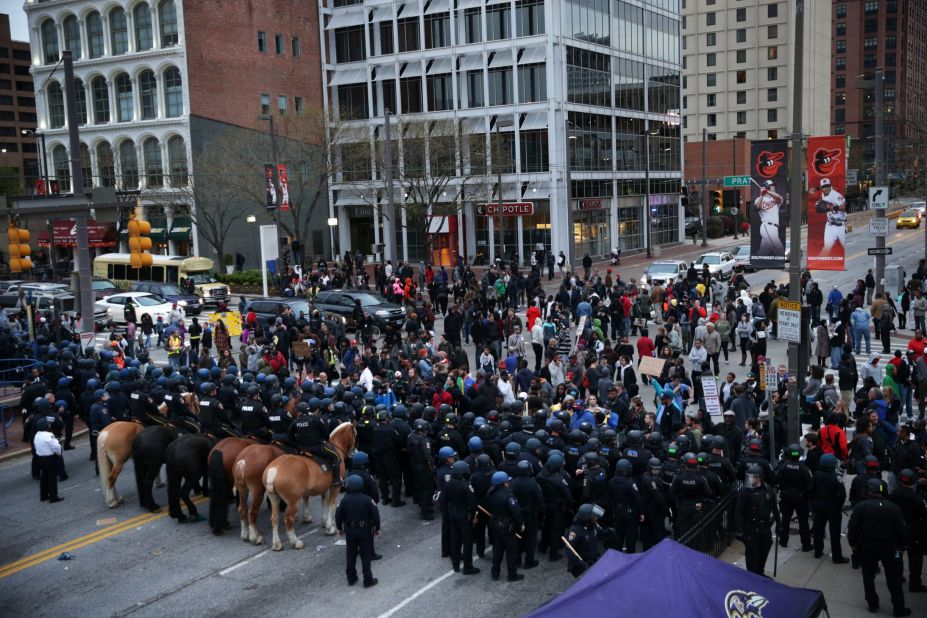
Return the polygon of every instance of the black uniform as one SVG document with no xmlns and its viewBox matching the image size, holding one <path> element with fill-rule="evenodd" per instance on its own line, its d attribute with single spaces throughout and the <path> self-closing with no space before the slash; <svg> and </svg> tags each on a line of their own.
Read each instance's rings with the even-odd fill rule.
<svg viewBox="0 0 927 618">
<path fill-rule="evenodd" d="M 871 610 L 878 607 L 879 601 L 874 582 L 878 562 L 882 563 L 895 612 L 898 616 L 905 607 L 902 585 L 902 571 L 899 548 L 904 544 L 906 529 L 902 510 L 895 504 L 880 496 L 870 498 L 855 506 L 849 521 L 847 535 L 849 544 L 859 553 L 866 600 Z"/>
<path fill-rule="evenodd" d="M 448 521 L 450 526 L 450 537 L 449 541 L 451 562 L 454 570 L 458 572 L 462 560 L 465 571 L 473 569 L 472 559 L 473 547 L 473 531 L 472 522 L 477 502 L 475 493 L 469 482 L 462 478 L 452 478 L 446 483 L 439 500 L 442 511 L 442 517 Z"/>
<path fill-rule="evenodd" d="M 543 527 L 540 546 L 541 551 L 548 551 L 551 562 L 562 558 L 561 550 L 563 545 L 561 538 L 565 528 L 572 502 L 572 496 L 567 478 L 564 472 L 545 467 L 538 476 L 538 483 L 542 490 L 545 506 Z"/>
<path fill-rule="evenodd" d="M 128 410 L 132 418 L 146 426 L 159 425 L 164 424 L 153 401 L 146 391 L 135 389 L 129 396 Z"/>
<path fill-rule="evenodd" d="M 645 551 L 660 542 L 664 537 L 666 533 L 665 521 L 668 511 L 666 500 L 666 491 L 660 478 L 648 471 L 641 478 L 639 488 L 641 496 L 642 508 L 644 519 L 641 529 L 641 542 Z"/>
<path fill-rule="evenodd" d="M 402 446 L 402 436 L 395 428 L 386 423 L 380 423 L 373 430 L 371 447 L 374 461 L 376 467 L 374 472 L 378 480 L 384 505 L 392 502 L 393 506 L 403 506 L 401 490 L 401 470 L 400 453 Z"/>
<path fill-rule="evenodd" d="M 831 539 L 832 559 L 837 562 L 844 562 L 840 540 L 841 532 L 842 508 L 846 498 L 846 490 L 842 482 L 838 480 L 835 474 L 819 469 L 813 476 L 811 496 L 811 504 L 813 515 L 813 541 L 815 557 L 820 557 L 823 553 L 825 529 L 829 529 L 829 534 Z"/>
<path fill-rule="evenodd" d="M 371 564 L 374 554 L 373 536 L 380 531 L 380 518 L 378 508 L 371 498 L 361 492 L 355 493 L 351 492 L 346 495 L 336 509 L 335 522 L 339 531 L 345 535 L 347 556 L 346 573 L 350 585 L 357 581 L 356 559 L 359 553 L 361 560 L 365 586 L 375 583 L 371 569 Z"/>
<path fill-rule="evenodd" d="M 638 538 L 640 518 L 642 510 L 641 496 L 634 478 L 630 477 L 615 476 L 609 482 L 609 507 L 615 531 L 615 539 L 614 548 L 629 553 L 635 553 Z"/>
<path fill-rule="evenodd" d="M 435 491 L 435 469 L 431 439 L 426 435 L 420 432 L 414 432 L 407 437 L 406 446 L 414 478 L 414 486 L 416 490 L 415 501 L 419 505 L 421 519 L 430 520 L 434 518 L 434 514 L 432 497 Z"/>
<path fill-rule="evenodd" d="M 738 494 L 735 512 L 735 529 L 737 536 L 743 540 L 745 548 L 746 569 L 751 572 L 763 575 L 767 558 L 772 545 L 772 537 L 771 524 L 779 522 L 779 513 L 772 489 L 766 483 L 756 487 L 743 487 Z"/>
<path fill-rule="evenodd" d="M 908 557 L 909 571 L 909 591 L 924 591 L 921 578 L 922 574 L 923 558 L 924 549 L 927 544 L 927 502 L 922 494 L 916 492 L 913 488 L 902 485 L 889 497 L 901 509 L 906 525 L 905 546 Z"/>
<path fill-rule="evenodd" d="M 780 545 L 786 548 L 790 533 L 790 524 L 793 514 L 797 515 L 802 550 L 807 551 L 812 547 L 809 523 L 809 499 L 812 486 L 812 473 L 803 462 L 792 460 L 786 460 L 780 465 L 776 473 L 776 482 L 779 489 L 779 506 L 781 513 L 782 525 L 778 533 Z"/>
<path fill-rule="evenodd" d="M 566 538 L 575 552 L 579 554 L 581 560 L 571 551 L 567 550 L 568 564 L 568 571 L 577 578 L 600 558 L 598 540 L 606 532 L 596 524 L 592 523 L 584 524 L 575 521 L 567 531 Z"/>
<path fill-rule="evenodd" d="M 224 436 L 229 435 L 228 428 L 232 424 L 227 412 L 217 398 L 207 396 L 201 399 L 199 402 L 200 411 L 197 417 L 198 422 L 204 431 L 218 435 Z"/>
<path fill-rule="evenodd" d="M 517 569 L 519 559 L 518 540 L 515 535 L 521 531 L 523 527 L 522 515 L 517 500 L 511 490 L 501 485 L 490 489 L 486 497 L 486 507 L 493 516 L 490 523 L 493 548 L 492 568 L 491 572 L 493 579 L 498 579 L 500 575 L 502 560 L 506 558 L 508 577 L 511 580 L 520 578 Z"/>
<path fill-rule="evenodd" d="M 519 545 L 524 557 L 522 564 L 525 568 L 533 568 L 539 564 L 535 558 L 535 552 L 537 545 L 540 519 L 544 512 L 545 506 L 543 493 L 537 481 L 531 476 L 524 473 L 510 481 L 510 487 L 518 503 L 524 524 L 524 528 Z"/>
<path fill-rule="evenodd" d="M 703 510 L 703 504 L 711 495 L 711 490 L 706 480 L 696 470 L 683 469 L 676 474 L 669 491 L 675 505 L 675 528 L 677 536 L 688 530 L 695 524 Z"/>
<path fill-rule="evenodd" d="M 263 441 L 269 442 L 272 438 L 272 434 L 270 430 L 270 421 L 268 417 L 267 411 L 261 401 L 253 399 L 243 399 L 238 407 L 238 414 L 240 426 L 243 434 L 253 436 Z"/>
<path fill-rule="evenodd" d="M 169 392 L 164 395 L 164 401 L 167 405 L 168 409 L 168 419 L 176 428 L 192 433 L 200 433 L 200 428 L 195 416 L 186 404 L 185 404 L 181 395 L 175 392 Z"/>
</svg>

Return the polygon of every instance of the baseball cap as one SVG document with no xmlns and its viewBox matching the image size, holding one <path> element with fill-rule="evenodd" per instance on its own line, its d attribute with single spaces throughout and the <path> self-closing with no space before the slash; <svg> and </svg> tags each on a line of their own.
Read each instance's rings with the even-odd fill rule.
<svg viewBox="0 0 927 618">
<path fill-rule="evenodd" d="M 825 177 L 820 179 L 819 184 L 820 187 L 831 186 L 831 181 L 830 179 Z"/>
</svg>

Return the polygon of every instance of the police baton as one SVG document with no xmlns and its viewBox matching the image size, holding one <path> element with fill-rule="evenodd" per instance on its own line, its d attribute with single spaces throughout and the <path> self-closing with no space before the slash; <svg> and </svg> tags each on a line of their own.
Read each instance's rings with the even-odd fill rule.
<svg viewBox="0 0 927 618">
<path fill-rule="evenodd" d="M 576 558 L 581 562 L 585 563 L 585 562 L 571 544 L 567 540 L 564 536 L 560 536 L 561 539 L 565 545 Z"/>
<path fill-rule="evenodd" d="M 477 509 L 482 512 L 488 517 L 491 519 L 493 516 L 491 512 L 490 512 L 482 506 L 481 505 L 477 505 Z M 517 532 L 514 533 L 517 539 L 522 540 L 522 536 Z"/>
</svg>

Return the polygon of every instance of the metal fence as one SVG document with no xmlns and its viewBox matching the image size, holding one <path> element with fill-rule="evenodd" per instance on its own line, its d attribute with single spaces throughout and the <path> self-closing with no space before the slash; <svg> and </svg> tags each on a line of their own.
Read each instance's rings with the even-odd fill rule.
<svg viewBox="0 0 927 618">
<path fill-rule="evenodd" d="M 676 541 L 690 548 L 710 555 L 715 558 L 719 557 L 732 542 L 734 537 L 734 506 L 737 496 L 736 489 L 725 496 L 718 502 L 690 528 L 677 536 Z"/>
</svg>

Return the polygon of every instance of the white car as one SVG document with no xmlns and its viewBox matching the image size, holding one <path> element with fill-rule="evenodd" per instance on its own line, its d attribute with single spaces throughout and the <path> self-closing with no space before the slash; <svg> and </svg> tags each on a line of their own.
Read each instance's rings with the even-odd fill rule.
<svg viewBox="0 0 927 618">
<path fill-rule="evenodd" d="M 707 264 L 710 275 L 724 279 L 732 276 L 736 265 L 736 261 L 733 255 L 728 252 L 710 252 L 699 256 L 695 263 L 696 269 L 701 272 L 705 264 Z"/>
<path fill-rule="evenodd" d="M 652 285 L 664 285 L 670 278 L 675 282 L 686 277 L 688 266 L 685 261 L 665 260 L 659 260 L 652 263 L 646 270 L 644 274 L 641 278 L 641 283 Z"/>
<path fill-rule="evenodd" d="M 110 320 L 118 324 L 126 322 L 124 312 L 126 300 L 129 300 L 135 308 L 136 318 L 140 321 L 143 315 L 150 315 L 152 322 L 156 323 L 159 316 L 163 319 L 165 324 L 169 323 L 169 319 L 173 304 L 160 297 L 150 293 L 140 292 L 126 292 L 117 294 L 95 302 L 96 308 L 103 308 L 108 312 Z M 182 316 L 186 315 L 182 308 L 178 308 Z"/>
<path fill-rule="evenodd" d="M 731 253 L 735 261 L 735 271 L 746 271 L 751 270 L 750 262 L 751 250 L 750 245 L 741 245 L 734 248 Z"/>
</svg>

